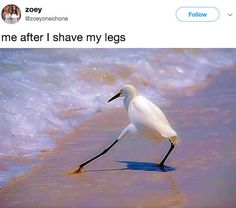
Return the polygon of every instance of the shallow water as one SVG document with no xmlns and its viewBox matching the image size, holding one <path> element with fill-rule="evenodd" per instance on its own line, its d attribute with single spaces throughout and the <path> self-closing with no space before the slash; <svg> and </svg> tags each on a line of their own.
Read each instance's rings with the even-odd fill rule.
<svg viewBox="0 0 236 208">
<path fill-rule="evenodd" d="M 1 49 L 0 54 L 0 167 L 0 185 L 4 185 L 9 179 L 27 171 L 33 163 L 37 162 L 37 156 L 40 152 L 54 147 L 56 138 L 63 136 L 85 119 L 106 107 L 115 107 L 123 102 L 113 102 L 107 106 L 106 101 L 122 86 L 126 83 L 132 83 L 144 94 L 155 102 L 166 101 L 165 92 L 179 89 L 201 83 L 210 76 L 236 64 L 236 49 L 230 49 L 106 49 Z"/>
</svg>

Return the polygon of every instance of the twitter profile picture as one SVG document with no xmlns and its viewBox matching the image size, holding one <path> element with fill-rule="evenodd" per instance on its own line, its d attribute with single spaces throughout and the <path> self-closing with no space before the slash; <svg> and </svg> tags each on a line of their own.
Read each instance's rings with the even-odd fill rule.
<svg viewBox="0 0 236 208">
<path fill-rule="evenodd" d="M 3 21 L 9 24 L 14 24 L 18 22 L 20 20 L 21 16 L 21 12 L 18 6 L 17 6 L 13 4 L 8 4 L 10 5 L 6 5 L 2 10 L 2 13 L 1 13 Z"/>
</svg>

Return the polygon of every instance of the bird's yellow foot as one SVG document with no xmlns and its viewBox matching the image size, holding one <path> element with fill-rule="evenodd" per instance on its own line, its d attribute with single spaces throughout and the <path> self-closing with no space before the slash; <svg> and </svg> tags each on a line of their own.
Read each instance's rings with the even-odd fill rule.
<svg viewBox="0 0 236 208">
<path fill-rule="evenodd" d="M 83 170 L 80 166 L 79 168 L 72 172 L 72 174 L 84 173 L 83 172 Z"/>
</svg>

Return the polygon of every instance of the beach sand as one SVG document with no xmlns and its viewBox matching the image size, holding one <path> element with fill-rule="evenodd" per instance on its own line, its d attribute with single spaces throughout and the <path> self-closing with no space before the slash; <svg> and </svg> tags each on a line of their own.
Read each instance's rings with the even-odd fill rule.
<svg viewBox="0 0 236 208">
<path fill-rule="evenodd" d="M 40 162 L 28 173 L 11 181 L 0 190 L 0 207 L 25 207 L 104 207 L 215 207 L 235 207 L 236 201 L 236 118 L 236 74 L 235 70 L 229 70 L 210 79 L 199 89 L 187 89 L 180 92 L 176 92 L 176 96 L 172 95 L 167 95 L 170 101 L 168 105 L 162 107 L 175 130 L 179 133 L 182 141 L 174 150 L 166 163 L 168 167 L 166 172 L 161 171 L 155 166 L 167 151 L 169 147 L 169 142 L 157 144 L 152 141 L 133 138 L 128 138 L 121 141 L 106 155 L 85 167 L 84 173 L 75 175 L 68 174 L 81 163 L 98 153 L 105 147 L 111 144 L 116 138 L 124 127 L 128 124 L 128 119 L 124 108 L 111 109 L 103 110 L 79 126 L 71 133 L 57 140 L 56 148 L 51 151 L 45 152 L 40 155 Z"/>
</svg>

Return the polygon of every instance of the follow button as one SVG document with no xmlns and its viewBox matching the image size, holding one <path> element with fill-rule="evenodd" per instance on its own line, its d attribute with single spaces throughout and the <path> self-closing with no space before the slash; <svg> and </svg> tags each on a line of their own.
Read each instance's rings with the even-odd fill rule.
<svg viewBox="0 0 236 208">
<path fill-rule="evenodd" d="M 215 7 L 181 7 L 176 10 L 176 17 L 179 21 L 184 22 L 212 22 L 218 20 L 220 14 L 219 10 Z"/>
</svg>

